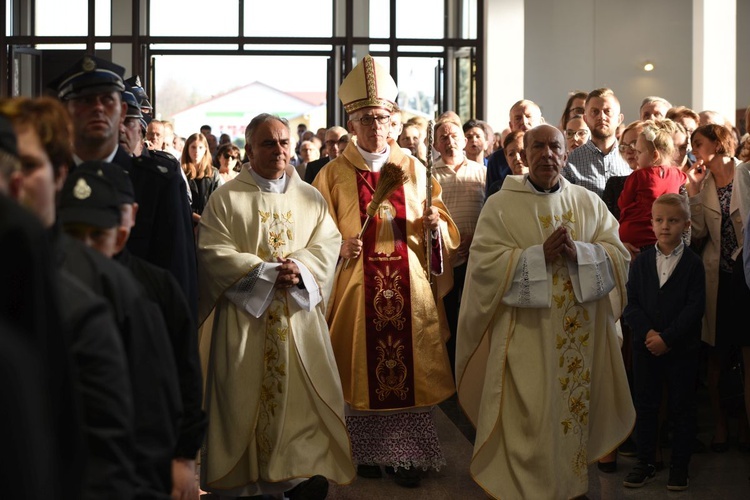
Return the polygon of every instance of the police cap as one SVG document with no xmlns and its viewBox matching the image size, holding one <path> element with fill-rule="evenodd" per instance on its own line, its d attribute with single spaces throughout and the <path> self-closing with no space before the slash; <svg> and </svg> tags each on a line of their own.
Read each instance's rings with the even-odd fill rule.
<svg viewBox="0 0 750 500">
<path fill-rule="evenodd" d="M 76 223 L 90 225 L 95 227 L 108 229 L 120 225 L 121 216 L 118 195 L 114 184 L 108 179 L 101 175 L 77 168 L 67 177 L 61 192 L 59 215 L 62 224 L 72 224 Z"/>
<path fill-rule="evenodd" d="M 93 94 L 108 92 L 122 92 L 125 88 L 123 80 L 124 68 L 118 65 L 92 55 L 86 55 L 65 72 L 50 83 L 51 88 L 57 90 L 59 99 L 65 100 Z"/>
</svg>

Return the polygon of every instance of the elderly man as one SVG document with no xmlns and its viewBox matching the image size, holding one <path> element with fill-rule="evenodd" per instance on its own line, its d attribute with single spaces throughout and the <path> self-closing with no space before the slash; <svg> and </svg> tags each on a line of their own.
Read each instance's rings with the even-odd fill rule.
<svg viewBox="0 0 750 500">
<path fill-rule="evenodd" d="M 580 185 L 594 192 L 601 197 L 608 178 L 615 176 L 628 176 L 632 171 L 627 163 L 619 153 L 616 131 L 623 120 L 623 116 L 620 111 L 620 103 L 612 90 L 607 88 L 600 88 L 589 93 L 585 102 L 584 120 L 590 130 L 590 140 L 570 153 L 567 166 L 563 169 L 563 175 L 569 182 Z"/>
<path fill-rule="evenodd" d="M 380 477 L 382 464 L 395 468 L 397 484 L 416 487 L 420 480 L 418 469 L 437 468 L 445 464 L 431 414 L 432 407 L 451 396 L 454 390 L 444 339 L 441 334 L 436 303 L 425 268 L 430 257 L 433 274 L 441 274 L 458 240 L 457 231 L 441 199 L 441 186 L 432 178 L 432 205 L 426 206 L 426 169 L 387 137 L 398 90 L 391 76 L 368 55 L 346 77 L 339 90 L 339 96 L 349 116 L 348 128 L 355 137 L 340 156 L 321 171 L 313 183 L 328 202 L 330 211 L 344 239 L 340 254 L 343 261 L 339 267 L 328 315 L 334 351 L 341 375 L 347 407 L 347 423 L 359 476 Z M 378 205 L 373 220 L 362 234 L 367 208 L 384 177 L 380 171 L 386 167 L 400 169 L 408 180 L 405 184 L 396 183 L 391 194 Z M 450 288 L 449 276 L 436 277 L 438 299 Z"/>
<path fill-rule="evenodd" d="M 349 139 L 347 131 L 345 128 L 338 126 L 333 126 L 326 131 L 325 136 L 325 145 L 327 156 L 318 159 L 309 163 L 305 171 L 304 181 L 308 183 L 312 183 L 314 179 L 323 167 L 330 161 L 338 157 L 348 143 Z"/>
<path fill-rule="evenodd" d="M 530 172 L 523 176 L 508 176 L 499 192 L 487 200 L 479 219 L 470 253 L 457 339 L 457 378 L 459 401 L 478 430 L 470 470 L 477 483 L 494 497 L 547 499 L 572 498 L 585 494 L 588 488 L 588 463 L 608 453 L 629 435 L 635 415 L 614 325 L 623 306 L 609 297 L 625 294 L 629 254 L 618 238 L 618 223 L 596 195 L 563 179 L 560 173 L 566 161 L 565 139 L 557 128 L 542 124 L 524 135 L 524 156 Z"/>
<path fill-rule="evenodd" d="M 215 310 L 205 400 L 210 422 L 201 463 L 201 486 L 222 498 L 285 493 L 289 499 L 325 499 L 329 480 L 346 484 L 355 477 L 344 419 L 344 399 L 324 316 L 342 240 L 319 192 L 301 180 L 289 163 L 289 123 L 275 115 L 261 114 L 252 119 L 246 131 L 246 153 L 250 163 L 236 178 L 213 193 L 201 218 L 198 237 L 199 277 L 202 292 L 199 315 L 202 322 Z"/>
<path fill-rule="evenodd" d="M 649 96 L 644 98 L 641 104 L 639 114 L 640 112 L 640 120 L 644 121 L 649 120 L 660 120 L 665 118 L 668 112 L 672 107 L 671 103 L 665 99 L 657 96 Z"/>
<path fill-rule="evenodd" d="M 540 109 L 538 105 L 532 101 L 524 99 L 514 103 L 509 112 L 509 132 L 526 131 L 545 122 Z M 489 194 L 490 187 L 494 184 L 512 173 L 502 148 L 498 148 L 494 153 L 489 156 L 487 167 L 487 171 L 486 194 Z"/>
<path fill-rule="evenodd" d="M 453 275 L 453 287 L 443 300 L 449 329 L 451 336 L 447 343 L 452 369 L 455 365 L 455 339 L 461 295 L 463 290 L 466 268 L 470 247 L 477 221 L 485 199 L 486 168 L 481 164 L 466 158 L 464 150 L 466 142 L 462 128 L 458 124 L 451 121 L 437 122 L 435 129 L 435 148 L 442 156 L 434 163 L 434 175 L 442 189 L 442 197 L 460 233 L 460 243 L 452 263 Z"/>
<path fill-rule="evenodd" d="M 77 165 L 85 161 L 99 160 L 115 163 L 128 172 L 134 186 L 136 201 L 139 206 L 135 228 L 127 245 L 132 253 L 170 271 L 178 281 L 193 311 L 197 309 L 197 279 L 193 231 L 189 206 L 178 162 L 159 156 L 144 156 L 134 157 L 119 144 L 121 126 L 127 114 L 128 106 L 122 99 L 124 68 L 91 55 L 86 55 L 51 83 L 66 107 L 73 121 L 74 135 L 74 160 Z"/>
</svg>

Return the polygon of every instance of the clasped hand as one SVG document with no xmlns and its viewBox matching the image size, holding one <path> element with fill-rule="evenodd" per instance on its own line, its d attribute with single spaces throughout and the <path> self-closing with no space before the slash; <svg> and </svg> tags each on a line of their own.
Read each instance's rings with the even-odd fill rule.
<svg viewBox="0 0 750 500">
<path fill-rule="evenodd" d="M 300 282 L 300 271 L 297 265 L 292 260 L 279 257 L 277 261 L 282 264 L 278 268 L 278 274 L 275 285 L 280 288 L 289 288 L 298 285 Z"/>
<path fill-rule="evenodd" d="M 560 225 L 547 239 L 543 245 L 543 249 L 545 258 L 545 262 L 550 263 L 557 259 L 561 254 L 573 261 L 577 261 L 577 252 L 576 247 L 566 227 Z"/>
</svg>

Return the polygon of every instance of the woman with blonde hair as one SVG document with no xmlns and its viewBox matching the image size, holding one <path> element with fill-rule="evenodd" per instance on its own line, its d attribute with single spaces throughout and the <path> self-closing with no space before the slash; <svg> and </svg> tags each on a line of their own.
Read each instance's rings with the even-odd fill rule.
<svg viewBox="0 0 750 500">
<path fill-rule="evenodd" d="M 213 167 L 208 141 L 202 133 L 195 133 L 188 138 L 183 149 L 181 160 L 181 166 L 187 177 L 192 196 L 191 206 L 193 213 L 193 223 L 197 224 L 210 195 L 217 187 L 223 183 L 219 174 L 219 170 Z"/>
</svg>

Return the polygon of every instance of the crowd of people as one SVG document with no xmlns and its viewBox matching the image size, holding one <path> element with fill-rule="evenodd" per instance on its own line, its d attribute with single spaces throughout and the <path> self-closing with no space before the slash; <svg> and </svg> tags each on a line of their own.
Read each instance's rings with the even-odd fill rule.
<svg viewBox="0 0 750 500">
<path fill-rule="evenodd" d="M 338 95 L 347 114 L 346 126 L 294 131 L 270 109 L 246 125 L 244 152 L 224 134 L 217 140 L 208 125 L 182 140 L 169 122 L 158 120 L 137 76 L 126 80 L 122 66 L 87 55 L 51 83 L 52 96 L 0 99 L 0 238 L 5 256 L 0 322 L 5 394 L 15 411 L 2 414 L 9 435 L 0 468 L 15 478 L 4 486 L 10 497 L 143 499 L 326 498 L 329 486 L 388 475 L 402 488 L 418 488 L 428 470 L 447 466 L 434 421 L 434 408 L 454 395 L 476 429 L 471 477 L 492 498 L 574 498 L 587 494 L 589 462 L 605 473 L 617 473 L 617 454 L 636 456 L 636 465 L 623 476 L 623 487 L 644 487 L 665 465 L 659 442 L 671 435 L 667 489 L 688 489 L 691 456 L 696 450 L 697 388 L 707 386 L 714 428 L 710 451 L 721 454 L 729 448 L 729 419 L 738 409 L 728 408 L 722 390 L 734 366 L 750 366 L 750 339 L 741 316 L 750 303 L 750 180 L 750 141 L 713 111 L 698 112 L 652 95 L 643 100 L 638 119 L 626 124 L 612 88 L 570 93 L 558 124 L 549 124 L 535 102 L 524 98 L 511 105 L 507 127 L 497 134 L 487 122 L 445 112 L 433 122 L 405 115 L 397 105 L 398 88 L 389 73 L 368 55 L 343 80 Z M 739 406 L 739 444 L 749 451 L 750 370 L 743 370 L 744 401 Z"/>
</svg>

